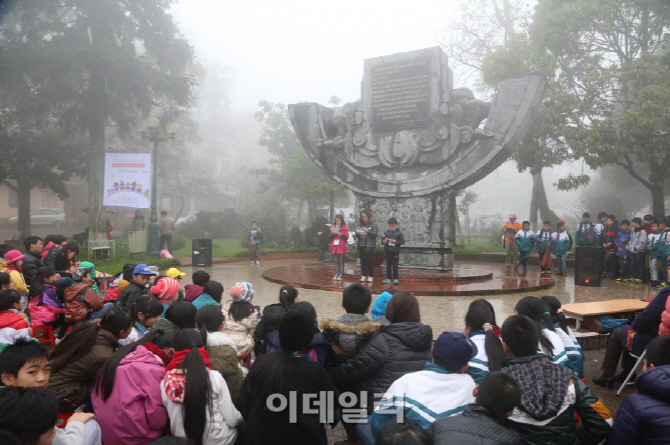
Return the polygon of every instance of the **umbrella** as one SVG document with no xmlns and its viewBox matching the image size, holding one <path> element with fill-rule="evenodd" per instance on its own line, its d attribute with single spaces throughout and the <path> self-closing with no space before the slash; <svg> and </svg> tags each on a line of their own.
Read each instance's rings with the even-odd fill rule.
<svg viewBox="0 0 670 445">
<path fill-rule="evenodd" d="M 118 213 L 118 211 L 112 207 L 110 206 L 105 206 L 105 212 L 108 213 Z M 89 212 L 89 208 L 87 207 L 81 211 L 84 213 L 88 213 Z"/>
</svg>

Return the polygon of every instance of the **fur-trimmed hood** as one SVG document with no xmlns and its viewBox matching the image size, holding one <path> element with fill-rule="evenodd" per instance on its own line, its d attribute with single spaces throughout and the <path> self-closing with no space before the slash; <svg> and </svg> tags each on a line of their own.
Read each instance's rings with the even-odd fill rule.
<svg viewBox="0 0 670 445">
<path fill-rule="evenodd" d="M 207 333 L 207 347 L 213 347 L 228 346 L 232 347 L 237 352 L 237 345 L 231 337 L 225 333 L 218 331 L 220 332 Z"/>
<path fill-rule="evenodd" d="M 323 330 L 329 329 L 338 332 L 360 335 L 371 334 L 377 333 L 382 327 L 381 321 L 377 320 L 372 321 L 370 320 L 363 321 L 352 325 L 332 320 L 333 319 L 325 319 L 321 325 Z"/>
</svg>

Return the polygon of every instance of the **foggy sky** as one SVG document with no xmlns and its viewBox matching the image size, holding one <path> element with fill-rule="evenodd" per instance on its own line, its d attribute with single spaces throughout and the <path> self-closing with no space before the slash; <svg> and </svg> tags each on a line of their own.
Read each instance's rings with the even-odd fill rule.
<svg viewBox="0 0 670 445">
<path fill-rule="evenodd" d="M 234 77 L 230 94 L 232 112 L 254 111 L 261 99 L 287 104 L 302 101 L 311 101 L 326 104 L 331 96 L 336 95 L 346 103 L 360 99 L 360 84 L 363 77 L 363 59 L 440 45 L 440 40 L 444 35 L 445 24 L 457 11 L 458 0 L 420 0 L 411 2 L 396 0 L 331 1 L 313 0 L 183 0 L 172 8 L 172 13 L 181 30 L 194 47 L 201 61 L 216 62 L 233 69 Z"/>
</svg>

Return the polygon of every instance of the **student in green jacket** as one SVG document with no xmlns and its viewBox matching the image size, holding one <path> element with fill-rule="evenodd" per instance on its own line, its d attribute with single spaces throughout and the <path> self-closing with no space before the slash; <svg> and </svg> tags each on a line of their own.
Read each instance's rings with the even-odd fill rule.
<svg viewBox="0 0 670 445">
<path fill-rule="evenodd" d="M 530 252 L 535 244 L 535 235 L 530 229 L 530 225 L 529 221 L 523 221 L 521 230 L 515 235 L 515 242 L 520 253 L 519 261 L 515 265 L 515 269 L 522 265 L 525 272 L 527 269 L 527 262 L 530 256 Z"/>
<path fill-rule="evenodd" d="M 555 273 L 558 275 L 567 276 L 566 267 L 566 255 L 571 246 L 572 242 L 568 234 L 565 230 L 565 221 L 559 220 L 557 223 L 557 232 L 552 235 L 550 247 L 556 258 L 559 270 Z"/>
</svg>

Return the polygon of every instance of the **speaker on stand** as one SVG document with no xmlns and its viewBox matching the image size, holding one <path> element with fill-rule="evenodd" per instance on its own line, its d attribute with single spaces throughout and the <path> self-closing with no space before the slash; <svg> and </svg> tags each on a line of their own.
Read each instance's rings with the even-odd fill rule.
<svg viewBox="0 0 670 445">
<path fill-rule="evenodd" d="M 192 267 L 212 267 L 212 239 L 192 239 Z"/>
<path fill-rule="evenodd" d="M 576 248 L 575 273 L 575 285 L 599 287 L 601 285 L 601 281 L 604 265 L 604 255 L 602 247 L 592 246 L 580 246 Z"/>
</svg>

